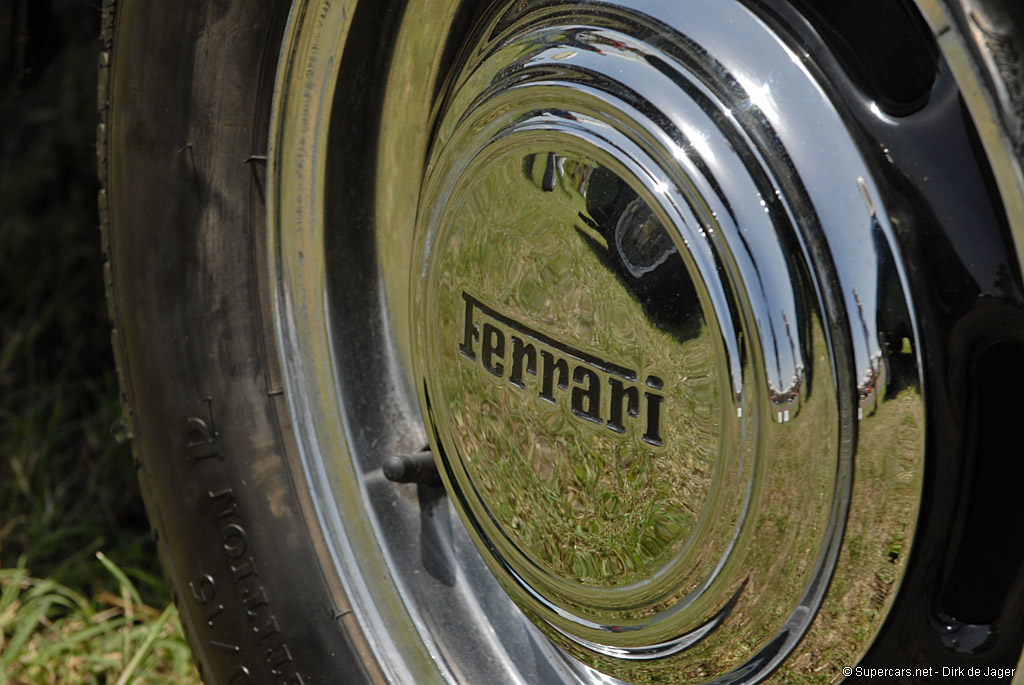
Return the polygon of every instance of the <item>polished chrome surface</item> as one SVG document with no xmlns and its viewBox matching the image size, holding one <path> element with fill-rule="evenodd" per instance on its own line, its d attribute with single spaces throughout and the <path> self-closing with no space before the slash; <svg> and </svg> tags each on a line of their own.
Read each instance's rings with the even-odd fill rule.
<svg viewBox="0 0 1024 685">
<path fill-rule="evenodd" d="M 888 544 L 907 539 L 914 527 L 922 468 L 921 403 L 914 389 L 888 397 L 889 354 L 917 355 L 906 292 L 882 292 L 883 283 L 902 283 L 893 237 L 869 168 L 838 110 L 796 52 L 755 13 L 741 4 L 697 1 L 673 9 L 636 1 L 586 7 L 548 1 L 530 12 L 511 4 L 484 26 L 454 82 L 438 130 L 420 208 L 414 337 L 421 404 L 449 492 L 490 567 L 519 606 L 568 652 L 599 670 L 630 681 L 703 675 L 737 681 L 761 677 L 777 665 L 808 629 L 829 587 L 876 571 L 852 568 L 849 542 L 869 527 Z M 877 448 L 874 426 L 909 427 L 902 449 Z M 881 611 L 841 647 L 860 654 L 885 616 Z M 905 312 L 898 321 L 882 315 L 882 308 Z M 907 556 L 898 554 L 894 582 Z"/>
<path fill-rule="evenodd" d="M 458 0 L 385 4 L 304 0 L 292 12 L 277 85 L 268 189 L 276 318 L 297 442 L 337 571 L 386 678 L 395 682 L 609 682 L 756 681 L 780 664 L 798 643 L 836 668 L 854 663 L 869 645 L 897 591 L 913 535 L 924 465 L 919 343 L 892 228 L 864 147 L 799 41 L 742 2 L 507 2 L 478 17 Z M 380 470 L 390 457 L 419 451 L 430 442 L 447 488 L 387 482 Z M 395 39 L 391 59 L 380 59 L 359 37 L 380 26 Z M 372 69 L 378 80 L 357 96 L 337 86 Z M 788 673 L 812 672 L 821 662 L 795 658 Z M 381 125 L 363 130 L 362 111 L 380 112 Z"/>
<path fill-rule="evenodd" d="M 413 484 L 397 485 L 384 478 L 381 468 L 392 456 L 417 452 L 427 443 L 406 364 L 409 266 L 416 195 L 422 170 L 413 151 L 425 148 L 438 41 L 444 41 L 459 3 L 408 6 L 404 28 L 417 34 L 398 41 L 404 49 L 429 51 L 424 59 L 395 60 L 389 82 L 402 85 L 387 89 L 382 108 L 420 113 L 401 120 L 410 122 L 379 141 L 378 170 L 388 179 L 375 189 L 378 206 L 385 207 L 367 227 L 367 199 L 360 198 L 361 212 L 350 211 L 346 183 L 331 189 L 327 178 L 351 167 L 330 148 L 335 92 L 347 47 L 358 41 L 349 32 L 362 14 L 388 9 L 382 4 L 309 0 L 295 3 L 289 20 L 276 88 L 268 166 L 267 208 L 274 307 L 294 433 L 333 563 L 322 570 L 340 578 L 354 612 L 337 618 L 349 630 L 362 631 L 386 682 L 417 684 L 436 682 L 585 682 L 538 631 L 521 617 L 490 575 L 440 489 Z M 362 180 L 369 176 L 360 167 L 351 172 Z M 360 344 L 336 344 L 356 337 Z"/>
<path fill-rule="evenodd" d="M 655 235 L 651 243 L 665 255 L 663 289 L 630 276 L 612 236 L 621 232 L 641 234 L 650 227 L 666 236 L 658 221 L 636 222 L 638 196 L 610 170 L 567 149 L 536 148 L 529 136 L 502 138 L 503 150 L 462 174 L 469 188 L 452 192 L 445 230 L 437 235 L 431 248 L 438 257 L 426 275 L 425 306 L 439 315 L 426 321 L 426 369 L 434 420 L 441 428 L 449 472 L 459 483 L 459 496 L 474 500 L 475 517 L 504 559 L 541 597 L 559 597 L 561 608 L 594 607 L 583 620 L 598 630 L 632 631 L 651 620 L 658 604 L 677 604 L 680 586 L 697 584 L 700 579 L 681 580 L 702 564 L 710 574 L 735 533 L 731 524 L 744 501 L 730 492 L 702 522 L 705 546 L 688 545 L 709 496 L 713 471 L 731 469 L 742 479 L 740 458 L 719 454 L 720 433 L 734 412 L 728 383 L 717 372 L 716 358 L 725 359 L 726 350 L 717 349 L 684 264 L 670 238 Z M 606 215 L 603 227 L 594 216 Z"/>
</svg>

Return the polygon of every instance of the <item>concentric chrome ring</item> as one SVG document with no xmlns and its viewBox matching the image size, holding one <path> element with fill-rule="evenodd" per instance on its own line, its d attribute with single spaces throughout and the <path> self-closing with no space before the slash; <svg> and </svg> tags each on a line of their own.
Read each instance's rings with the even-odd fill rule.
<svg viewBox="0 0 1024 685">
<path fill-rule="evenodd" d="M 346 3 L 300 0 L 290 17 L 277 86 L 267 194 L 275 316 L 292 428 L 318 520 L 326 533 L 325 573 L 337 575 L 352 606 L 346 629 L 362 632 L 384 679 L 395 682 L 608 682 L 757 681 L 773 671 L 797 645 L 838 668 L 864 655 L 897 593 L 913 537 L 924 469 L 921 349 L 875 155 L 820 66 L 828 51 L 808 55 L 769 2 L 502 2 Z M 430 442 L 447 488 L 387 482 L 380 467 L 394 455 L 420 450 Z M 794 673 L 818 668 L 801 657 L 786 664 Z M 378 30 L 394 44 L 374 51 Z"/>
<path fill-rule="evenodd" d="M 840 559 L 846 525 L 856 531 L 883 510 L 891 517 L 884 545 L 903 539 L 914 526 L 921 471 L 921 434 L 888 467 L 855 458 L 857 443 L 871 440 L 871 424 L 896 421 L 921 426 L 917 396 L 887 397 L 889 359 L 882 342 L 896 339 L 913 370 L 917 345 L 905 292 L 892 237 L 869 166 L 823 85 L 764 19 L 742 5 L 707 1 L 656 11 L 646 3 L 608 3 L 584 8 L 559 1 L 495 14 L 455 78 L 435 139 L 418 225 L 414 326 L 421 403 L 449 492 L 493 572 L 519 606 L 568 652 L 597 669 L 627 680 L 705 675 L 743 679 L 772 669 L 807 631 L 833 577 L 851 571 Z M 880 468 L 898 471 L 889 479 L 868 476 Z"/>
</svg>

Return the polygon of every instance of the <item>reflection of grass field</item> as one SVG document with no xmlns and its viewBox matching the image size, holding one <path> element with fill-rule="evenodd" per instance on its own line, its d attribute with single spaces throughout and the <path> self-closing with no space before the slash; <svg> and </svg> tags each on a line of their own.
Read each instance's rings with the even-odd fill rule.
<svg viewBox="0 0 1024 685">
<path fill-rule="evenodd" d="M 572 226 L 576 212 L 586 211 L 580 196 L 564 188 L 540 197 L 535 179 L 526 179 L 511 162 L 499 173 L 492 167 L 473 178 L 479 192 L 465 196 L 442 252 L 437 303 L 439 318 L 433 352 L 465 466 L 500 527 L 534 560 L 553 574 L 590 586 L 623 586 L 643 579 L 678 553 L 701 513 L 723 435 L 715 349 L 706 324 L 690 339 L 650 325 L 637 300 Z M 757 450 L 761 477 L 752 506 L 756 514 L 743 529 L 739 548 L 754 539 L 750 551 L 729 561 L 730 584 L 748 583 L 725 632 L 713 633 L 693 654 L 697 663 L 685 674 L 672 661 L 651 662 L 638 673 L 635 664 L 621 674 L 648 683 L 700 678 L 742 665 L 782 627 L 811 578 L 830 516 L 839 439 L 835 390 L 827 383 L 831 366 L 820 321 L 805 344 L 814 392 L 803 396 L 789 423 L 762 422 Z M 920 488 L 922 417 L 917 391 L 909 390 L 887 400 L 858 424 L 852 511 L 837 569 L 819 616 L 787 671 L 786 682 L 828 682 L 860 656 L 883 618 L 903 566 Z M 666 379 L 665 449 L 650 449 L 633 436 L 618 438 L 581 423 L 564 405 L 549 407 L 537 401 L 535 393 L 512 388 L 454 353 L 462 331 L 463 289 L 509 316 L 588 351 Z M 700 663 L 698 652 L 723 654 L 719 663 Z M 594 665 L 614 675 L 620 664 L 603 661 Z M 774 417 L 766 405 L 758 410 Z"/>
<path fill-rule="evenodd" d="M 790 665 L 797 672 L 791 683 L 821 683 L 837 679 L 842 667 L 854 665 L 868 645 L 858 641 L 834 642 L 836 634 L 849 634 L 851 627 L 863 627 L 858 637 L 869 638 L 868 628 L 879 626 L 898 589 L 897 580 L 906 564 L 915 520 L 923 468 L 921 446 L 924 427 L 924 417 L 917 389 L 908 389 L 882 403 L 877 412 L 860 423 L 854 490 L 850 509 L 857 514 L 849 520 L 844 545 L 826 602 L 800 649 L 805 652 Z"/>
<path fill-rule="evenodd" d="M 706 495 L 715 458 L 718 395 L 710 336 L 705 327 L 697 338 L 685 341 L 650 324 L 636 298 L 565 219 L 586 209 L 581 195 L 561 189 L 545 195 L 543 204 L 516 193 L 537 193 L 537 184 L 514 172 L 522 169 L 521 161 L 503 168 L 514 170 L 476 179 L 483 198 L 508 197 L 507 206 L 475 205 L 476 195 L 468 198 L 444 252 L 451 257 L 442 264 L 439 309 L 441 317 L 442 362 L 450 408 L 467 466 L 493 515 L 532 558 L 557 575 L 590 585 L 626 585 L 645 578 L 679 551 L 691 531 Z M 666 379 L 663 424 L 664 449 L 652 449 L 640 440 L 640 430 L 621 438 L 598 426 L 586 425 L 570 413 L 565 401 L 555 408 L 536 400 L 537 387 L 522 390 L 497 382 L 452 353 L 460 336 L 463 289 L 527 324 L 605 358 Z M 506 216 L 506 224 L 473 230 L 492 216 Z"/>
</svg>

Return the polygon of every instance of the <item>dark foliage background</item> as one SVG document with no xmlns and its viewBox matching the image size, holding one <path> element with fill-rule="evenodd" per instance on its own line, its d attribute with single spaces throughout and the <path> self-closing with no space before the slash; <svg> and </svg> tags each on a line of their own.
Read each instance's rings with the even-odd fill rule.
<svg viewBox="0 0 1024 685">
<path fill-rule="evenodd" d="M 0 568 L 11 568 L 22 558 L 34 576 L 51 578 L 89 595 L 111 579 L 93 555 L 99 549 L 142 582 L 139 589 L 159 601 L 166 591 L 152 576 L 159 575 L 127 445 L 118 442 L 120 413 L 104 297 L 96 196 L 96 92 L 101 0 L 0 0 Z"/>
</svg>

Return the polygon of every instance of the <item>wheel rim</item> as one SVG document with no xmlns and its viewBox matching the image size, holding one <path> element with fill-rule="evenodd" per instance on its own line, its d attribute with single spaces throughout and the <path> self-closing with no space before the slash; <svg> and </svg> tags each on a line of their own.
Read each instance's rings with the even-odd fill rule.
<svg viewBox="0 0 1024 685">
<path fill-rule="evenodd" d="M 451 494 L 507 591 L 568 651 L 606 672 L 631 680 L 667 673 L 681 675 L 698 662 L 713 675 L 764 673 L 803 635 L 835 567 L 844 521 L 862 514 L 849 508 L 854 415 L 865 411 L 844 403 L 856 392 L 862 405 L 877 401 L 872 390 L 883 370 L 860 300 L 878 301 L 879 259 L 855 251 L 857 244 L 891 249 L 864 163 L 836 111 L 778 36 L 747 8 L 697 3 L 653 19 L 631 7 L 610 5 L 590 13 L 553 4 L 525 18 L 500 17 L 457 79 L 450 110 L 441 120 L 423 201 L 420 231 L 426 269 L 419 283 L 421 398 Z M 675 250 L 662 266 L 672 285 L 632 282 L 641 271 L 620 248 L 624 223 L 643 234 L 653 222 Z M 563 400 L 570 410 L 546 414 L 535 399 L 511 399 L 511 386 L 523 386 L 530 342 L 545 346 L 532 395 L 554 404 L 555 356 L 574 360 Z M 622 445 L 589 422 L 623 430 L 624 382 L 647 400 L 647 428 L 642 437 Z M 629 275 L 600 279 L 615 267 L 586 256 L 588 227 L 613 244 Z M 803 184 L 820 167 L 800 153 L 832 148 L 831 183 Z M 608 231 L 599 224 L 609 209 L 593 195 L 634 196 Z M 896 505 L 907 493 L 888 488 L 877 493 L 903 514 L 898 526 L 911 528 L 917 510 Z M 643 531 L 624 531 L 608 501 L 628 502 Z M 611 346 L 630 369 L 649 369 L 645 388 L 634 371 L 604 373 Z M 652 465 L 646 489 L 628 483 L 622 463 Z M 668 314 L 651 301 L 651 291 L 671 294 Z M 695 346 L 685 344 L 684 322 L 698 329 Z M 801 477 L 801 497 L 778 496 Z M 728 660 L 738 644 L 754 659 Z M 572 502 L 542 518 L 537 509 Z M 839 266 L 821 251 L 848 255 Z M 547 168 L 517 173 L 542 158 Z M 544 196 L 567 191 L 575 203 Z M 666 435 L 651 435 L 651 425 L 663 422 Z M 775 589 L 745 593 L 749 582 Z M 627 330 L 640 340 L 622 349 Z M 667 32 L 666 26 L 687 26 L 687 34 Z M 766 519 L 790 530 L 770 532 Z M 731 612 L 745 616 L 731 631 Z M 461 339 L 458 357 L 446 343 Z M 862 327 L 845 312 L 861 312 Z M 834 269 L 844 286 L 833 288 Z"/>
<path fill-rule="evenodd" d="M 591 680 L 597 671 L 628 681 L 701 678 L 749 682 L 770 673 L 802 638 L 811 650 L 850 664 L 870 645 L 898 588 L 917 514 L 924 466 L 920 350 L 898 251 L 875 170 L 834 91 L 771 13 L 700 0 L 682 10 L 621 1 L 587 11 L 555 1 L 519 14 L 513 6 L 484 16 L 449 69 L 440 48 L 466 8 L 410 6 L 395 27 L 397 49 L 387 84 L 422 70 L 422 87 L 381 87 L 379 111 L 422 114 L 413 126 L 374 138 L 374 233 L 362 240 L 331 226 L 340 217 L 331 195 L 337 64 L 315 55 L 341 55 L 352 17 L 315 4 L 293 15 L 287 54 L 295 55 L 293 71 L 279 77 L 270 203 L 279 330 L 303 461 L 342 578 L 378 656 L 394 679 Z M 386 457 L 431 443 L 446 489 L 383 482 L 379 468 Z M 372 350 L 352 351 L 334 343 L 360 321 Z M 606 475 L 642 463 L 648 490 Z M 546 500 L 555 516 L 527 522 L 525 514 Z M 627 514 L 648 522 L 625 533 L 613 521 Z M 886 560 L 884 590 L 864 561 Z M 491 664 L 466 665 L 481 648 L 494 656 Z M 900 426 L 899 450 L 889 450 L 893 426 Z M 851 617 L 858 601 L 872 609 Z M 355 241 L 354 256 L 336 256 Z"/>
</svg>

